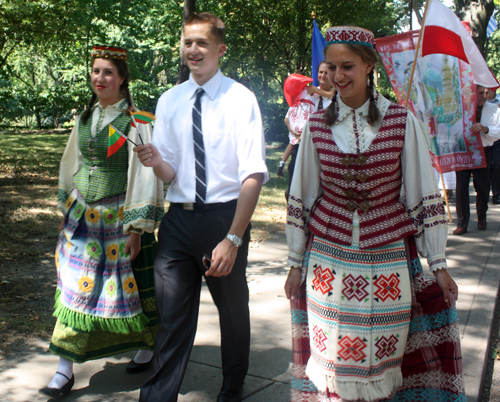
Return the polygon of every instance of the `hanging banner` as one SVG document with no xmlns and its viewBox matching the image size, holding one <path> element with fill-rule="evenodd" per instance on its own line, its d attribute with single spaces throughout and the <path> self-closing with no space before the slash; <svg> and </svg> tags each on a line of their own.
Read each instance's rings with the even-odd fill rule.
<svg viewBox="0 0 500 402">
<path fill-rule="evenodd" d="M 408 103 L 408 108 L 415 114 L 428 138 L 428 143 L 433 165 L 440 173 L 460 170 L 486 167 L 486 161 L 479 133 L 472 133 L 470 127 L 476 122 L 476 86 L 472 81 L 472 72 L 468 64 L 452 56 L 441 54 L 433 54 L 423 57 L 418 57 Z M 411 70 L 413 66 L 419 30 L 377 39 L 376 47 L 388 75 L 399 104 L 404 105 L 406 99 Z"/>
</svg>

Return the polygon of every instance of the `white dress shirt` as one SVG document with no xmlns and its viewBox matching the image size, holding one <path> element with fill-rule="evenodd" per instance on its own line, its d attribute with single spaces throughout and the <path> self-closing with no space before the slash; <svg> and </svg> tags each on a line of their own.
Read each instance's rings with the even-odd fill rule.
<svg viewBox="0 0 500 402">
<path fill-rule="evenodd" d="M 482 110 L 480 123 L 484 126 L 488 127 L 489 130 L 487 134 L 480 132 L 483 147 L 490 146 L 496 141 L 500 138 L 500 108 L 495 104 L 486 102 L 483 107 Z"/>
<path fill-rule="evenodd" d="M 269 177 L 265 161 L 265 143 L 260 110 L 254 94 L 242 85 L 226 77 L 219 71 L 202 87 L 205 93 L 201 98 L 202 120 L 202 128 L 206 158 L 205 162 L 207 186 L 206 203 L 227 202 L 238 198 L 242 184 L 249 175 L 262 172 L 264 184 Z M 168 201 L 180 203 L 195 203 L 195 187 L 196 183 L 194 150 L 192 128 L 192 108 L 195 101 L 195 91 L 199 86 L 190 75 L 189 80 L 163 94 L 158 101 L 153 137 L 153 143 L 158 149 L 163 159 L 172 166 L 176 174 L 168 190 L 166 197 Z"/>
</svg>

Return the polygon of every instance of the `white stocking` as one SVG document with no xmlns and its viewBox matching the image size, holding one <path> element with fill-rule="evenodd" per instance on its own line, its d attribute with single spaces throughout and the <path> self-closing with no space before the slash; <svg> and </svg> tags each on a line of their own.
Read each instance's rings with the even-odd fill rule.
<svg viewBox="0 0 500 402">
<path fill-rule="evenodd" d="M 69 382 L 68 378 L 71 379 L 73 375 L 73 362 L 70 361 L 64 358 L 60 357 L 57 371 L 48 386 L 50 388 L 54 388 L 58 389 L 62 388 L 65 384 Z"/>
<path fill-rule="evenodd" d="M 150 362 L 153 357 L 153 352 L 149 350 L 145 349 L 141 350 L 139 350 L 133 360 L 136 363 L 141 364 Z"/>
</svg>

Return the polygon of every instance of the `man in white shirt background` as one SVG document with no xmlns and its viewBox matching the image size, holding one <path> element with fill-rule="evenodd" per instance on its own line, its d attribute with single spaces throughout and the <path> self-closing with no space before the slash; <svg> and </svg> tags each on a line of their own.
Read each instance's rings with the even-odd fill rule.
<svg viewBox="0 0 500 402">
<path fill-rule="evenodd" d="M 153 363 L 155 373 L 142 388 L 140 401 L 176 402 L 196 333 L 202 277 L 208 264 L 206 257 L 211 258 L 211 265 L 205 274 L 206 282 L 219 312 L 221 331 L 221 346 L 223 382 L 217 402 L 240 402 L 243 383 L 247 372 L 250 341 L 249 296 L 245 273 L 250 235 L 249 222 L 255 208 L 262 185 L 269 177 L 265 162 L 265 146 L 260 111 L 255 97 L 248 89 L 223 75 L 218 68 L 218 62 L 227 49 L 224 43 L 224 24 L 219 18 L 207 13 L 192 15 L 184 26 L 184 55 L 191 72 L 189 80 L 163 94 L 157 104 L 153 143 L 135 148 L 143 165 L 153 167 L 157 176 L 170 185 L 166 198 L 171 204 L 162 222 L 159 233 L 159 248 L 155 263 L 155 285 L 160 324 L 156 340 Z"/>
<path fill-rule="evenodd" d="M 471 128 L 472 131 L 480 134 L 481 139 L 484 150 L 487 163 L 487 168 L 471 169 L 456 171 L 456 199 L 457 227 L 453 232 L 454 235 L 462 235 L 467 233 L 470 216 L 469 187 L 471 173 L 473 176 L 473 183 L 476 193 L 476 206 L 478 222 L 477 226 L 479 230 L 486 230 L 487 226 L 486 214 L 488 206 L 490 187 L 491 151 L 491 145 L 500 138 L 500 109 L 495 105 L 491 103 L 487 103 L 489 89 L 478 85 L 477 88 L 477 123 L 473 124 Z"/>
</svg>

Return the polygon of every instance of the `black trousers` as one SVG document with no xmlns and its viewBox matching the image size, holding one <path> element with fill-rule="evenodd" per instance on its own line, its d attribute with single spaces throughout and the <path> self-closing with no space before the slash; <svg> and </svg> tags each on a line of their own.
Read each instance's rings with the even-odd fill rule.
<svg viewBox="0 0 500 402">
<path fill-rule="evenodd" d="M 140 402 L 176 402 L 188 362 L 196 333 L 200 299 L 201 283 L 203 274 L 202 258 L 205 253 L 209 255 L 219 242 L 223 240 L 231 226 L 236 206 L 228 208 L 204 211 L 189 211 L 171 207 L 160 225 L 158 251 L 155 263 L 155 278 L 156 298 L 159 317 L 159 329 L 156 337 L 153 363 L 154 373 L 142 387 L 140 397 Z M 216 278 L 207 276 L 206 283 L 219 312 L 223 377 L 222 391 L 237 391 L 243 384 L 248 369 L 250 340 L 249 293 L 246 278 L 247 255 L 250 236 L 250 226 L 243 236 L 243 244 L 238 250 L 237 258 L 232 271 L 228 276 Z"/>
<path fill-rule="evenodd" d="M 473 175 L 473 183 L 476 194 L 476 208 L 478 221 L 486 220 L 486 214 L 488 206 L 490 187 L 491 152 L 491 147 L 484 147 L 487 164 L 487 168 L 472 169 L 456 171 L 456 200 L 457 224 L 457 228 L 463 228 L 467 229 L 470 218 L 470 209 L 469 190 L 470 176 Z"/>
<path fill-rule="evenodd" d="M 491 188 L 493 197 L 500 197 L 500 139 L 491 146 Z"/>
<path fill-rule="evenodd" d="M 299 144 L 295 144 L 292 149 L 291 155 L 291 159 L 288 166 L 288 186 L 285 192 L 285 197 L 288 202 L 288 200 L 289 194 L 292 181 L 296 162 L 297 154 L 300 143 Z"/>
</svg>

